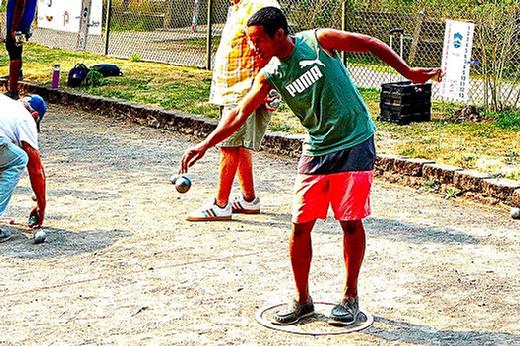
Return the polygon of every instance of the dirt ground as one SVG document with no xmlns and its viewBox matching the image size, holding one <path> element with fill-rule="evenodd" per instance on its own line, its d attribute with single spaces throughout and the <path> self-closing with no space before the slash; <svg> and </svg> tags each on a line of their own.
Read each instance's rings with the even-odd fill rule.
<svg viewBox="0 0 520 346">
<path fill-rule="evenodd" d="M 147 128 L 53 105 L 43 125 L 41 145 L 48 181 L 47 241 L 37 246 L 21 234 L 23 227 L 7 224 L 11 218 L 24 223 L 32 203 L 28 177 L 23 178 L 0 227 L 16 231 L 12 240 L 0 244 L 1 275 L 0 284 L 0 344 L 123 344 L 288 345 L 407 344 L 520 345 L 520 221 L 511 220 L 507 211 L 458 200 L 446 200 L 438 196 L 376 181 L 372 195 L 373 215 L 366 220 L 367 250 L 360 280 L 361 307 L 374 315 L 375 325 L 361 332 L 336 336 L 303 336 L 274 331 L 261 326 L 254 320 L 257 308 L 267 303 L 284 301 L 291 295 L 293 287 L 287 249 L 290 225 L 290 199 L 296 163 L 262 154 L 256 156 L 256 179 L 264 213 L 254 216 L 236 216 L 232 222 L 190 223 L 184 220 L 185 213 L 197 207 L 214 192 L 216 183 L 217 152 L 213 150 L 191 171 L 192 189 L 185 195 L 178 194 L 167 179 L 177 170 L 179 157 L 192 140 L 172 133 Z M 318 222 L 313 234 L 314 258 L 311 273 L 311 293 L 316 301 L 334 302 L 339 298 L 343 281 L 340 228 L 332 219 Z M 300 328 L 309 331 L 337 330 L 324 324 L 325 316 L 320 315 Z"/>
</svg>

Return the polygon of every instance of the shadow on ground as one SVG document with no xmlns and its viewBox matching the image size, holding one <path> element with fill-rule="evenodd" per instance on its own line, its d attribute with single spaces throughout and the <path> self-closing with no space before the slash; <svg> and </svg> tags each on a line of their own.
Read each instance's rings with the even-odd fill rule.
<svg viewBox="0 0 520 346">
<path fill-rule="evenodd" d="M 96 229 L 96 230 L 81 232 L 71 232 L 64 229 L 45 227 L 44 230 L 47 234 L 47 238 L 45 242 L 40 244 L 34 244 L 31 238 L 31 234 L 16 226 L 2 225 L 2 229 L 9 230 L 13 233 L 12 239 L 0 244 L 0 256 L 24 259 L 40 259 L 71 256 L 94 252 L 101 249 L 109 247 L 121 239 L 132 235 L 132 232 L 117 229 L 109 230 Z"/>
<path fill-rule="evenodd" d="M 47 189 L 47 196 L 57 197 L 61 197 L 72 196 L 75 198 L 85 200 L 96 200 L 94 201 L 102 200 L 106 200 L 111 201 L 119 195 L 111 191 L 104 190 L 102 191 L 89 190 L 67 189 Z M 32 189 L 28 187 L 25 187 L 17 187 L 16 193 L 20 193 L 24 194 L 29 195 L 33 194 Z"/>
<path fill-rule="evenodd" d="M 520 335 L 508 333 L 479 331 L 455 330 L 446 330 L 438 329 L 424 325 L 413 324 L 387 319 L 383 317 L 375 317 L 375 323 L 369 328 L 361 332 L 362 333 L 389 341 L 422 345 L 520 345 Z"/>
<path fill-rule="evenodd" d="M 380 237 L 386 239 L 401 241 L 406 241 L 412 243 L 422 243 L 459 244 L 479 244 L 479 239 L 453 228 L 445 227 L 435 227 L 425 224 L 421 224 L 410 222 L 406 222 L 395 220 L 370 217 L 364 222 L 368 237 Z"/>
<path fill-rule="evenodd" d="M 369 238 L 379 238 L 404 242 L 416 243 L 457 244 L 479 244 L 479 239 L 453 228 L 432 226 L 423 223 L 405 222 L 398 220 L 369 217 L 364 222 L 365 229 Z M 257 220 L 247 219 L 235 220 L 241 223 L 254 225 L 260 227 L 267 227 L 276 228 L 290 232 L 291 228 L 291 219 L 290 214 L 262 213 L 270 218 L 266 220 Z M 326 221 L 318 220 L 313 232 L 331 234 L 340 233 L 341 229 L 338 222 L 329 217 Z"/>
</svg>

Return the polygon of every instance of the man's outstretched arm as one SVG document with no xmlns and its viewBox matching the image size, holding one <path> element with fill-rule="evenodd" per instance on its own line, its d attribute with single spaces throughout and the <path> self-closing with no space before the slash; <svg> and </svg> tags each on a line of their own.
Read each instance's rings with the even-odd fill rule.
<svg viewBox="0 0 520 346">
<path fill-rule="evenodd" d="M 34 148 L 26 142 L 22 140 L 22 149 L 28 154 L 28 163 L 27 168 L 31 185 L 37 199 L 37 205 L 31 210 L 31 215 L 36 214 L 38 215 L 38 223 L 31 227 L 40 227 L 44 221 L 46 205 L 46 180 L 44 170 L 39 151 Z"/>
<path fill-rule="evenodd" d="M 337 50 L 351 52 L 370 52 L 387 64 L 391 66 L 398 72 L 405 77 L 415 82 L 423 83 L 430 79 L 439 81 L 442 77 L 442 70 L 439 68 L 431 68 L 411 67 L 407 65 L 401 57 L 390 48 L 387 44 L 376 38 L 364 34 L 354 33 L 332 29 L 321 29 L 317 31 L 317 37 L 321 46 L 329 52 Z"/>
<path fill-rule="evenodd" d="M 263 74 L 259 73 L 255 79 L 252 89 L 248 93 L 238 107 L 224 116 L 215 130 L 210 133 L 203 141 L 198 144 L 187 149 L 181 159 L 180 173 L 186 173 L 191 166 L 197 161 L 204 156 L 206 150 L 214 146 L 231 135 L 241 127 L 245 123 L 247 119 L 258 107 L 264 103 L 269 91 L 272 87 Z"/>
</svg>

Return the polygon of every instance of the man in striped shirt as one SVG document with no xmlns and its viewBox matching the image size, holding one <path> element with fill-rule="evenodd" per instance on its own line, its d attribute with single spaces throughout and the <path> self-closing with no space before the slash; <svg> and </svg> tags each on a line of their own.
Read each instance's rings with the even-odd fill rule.
<svg viewBox="0 0 520 346">
<path fill-rule="evenodd" d="M 188 221 L 205 221 L 230 220 L 233 212 L 255 214 L 260 212 L 260 201 L 255 192 L 254 186 L 252 162 L 252 152 L 260 150 L 260 144 L 271 117 L 272 108 L 265 104 L 259 106 L 245 124 L 220 145 L 219 177 L 216 197 L 212 198 L 200 208 L 186 215 Z M 223 117 L 235 108 L 251 88 L 254 78 L 261 68 L 268 61 L 262 61 L 256 54 L 247 37 L 246 31 L 248 19 L 260 9 L 269 6 L 280 7 L 277 0 L 231 0 L 232 5 L 229 9 L 227 21 L 223 30 L 221 40 L 216 54 L 210 96 L 210 102 L 220 107 L 221 116 Z M 229 200 L 235 175 L 238 175 L 240 185 L 242 193 Z"/>
</svg>

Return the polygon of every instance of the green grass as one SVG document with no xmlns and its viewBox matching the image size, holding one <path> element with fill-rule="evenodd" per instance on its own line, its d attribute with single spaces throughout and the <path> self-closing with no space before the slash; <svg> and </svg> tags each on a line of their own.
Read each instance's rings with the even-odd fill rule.
<svg viewBox="0 0 520 346">
<path fill-rule="evenodd" d="M 520 131 L 520 112 L 517 110 L 508 110 L 501 112 L 490 112 L 486 113 L 486 116 L 495 119 L 497 126 L 502 129 L 509 129 L 513 130 Z"/>
<path fill-rule="evenodd" d="M 486 121 L 479 123 L 467 123 L 455 124 L 445 120 L 459 108 L 455 104 L 432 102 L 432 121 L 401 126 L 390 123 L 375 121 L 378 129 L 376 136 L 378 152 L 382 153 L 429 159 L 463 168 L 474 169 L 499 176 L 520 180 L 520 111 L 514 110 L 498 113 L 485 113 Z M 62 71 L 62 87 L 65 83 L 67 71 L 77 63 L 83 63 L 87 66 L 100 63 L 117 63 L 126 76 L 106 78 L 105 84 L 95 87 L 81 87 L 75 91 L 155 106 L 169 110 L 175 109 L 209 118 L 218 118 L 218 108 L 208 103 L 208 99 L 211 79 L 211 71 L 195 68 L 117 59 L 93 54 L 52 49 L 32 44 L 27 44 L 24 53 L 24 70 L 26 79 L 49 86 L 53 64 L 60 64 Z M 297 119 L 283 103 L 278 111 L 274 113 L 269 130 L 293 133 L 306 133 Z M 359 89 L 374 119 L 378 116 L 380 93 L 374 89 Z M 7 74 L 7 55 L 0 55 L 0 74 Z"/>
</svg>

